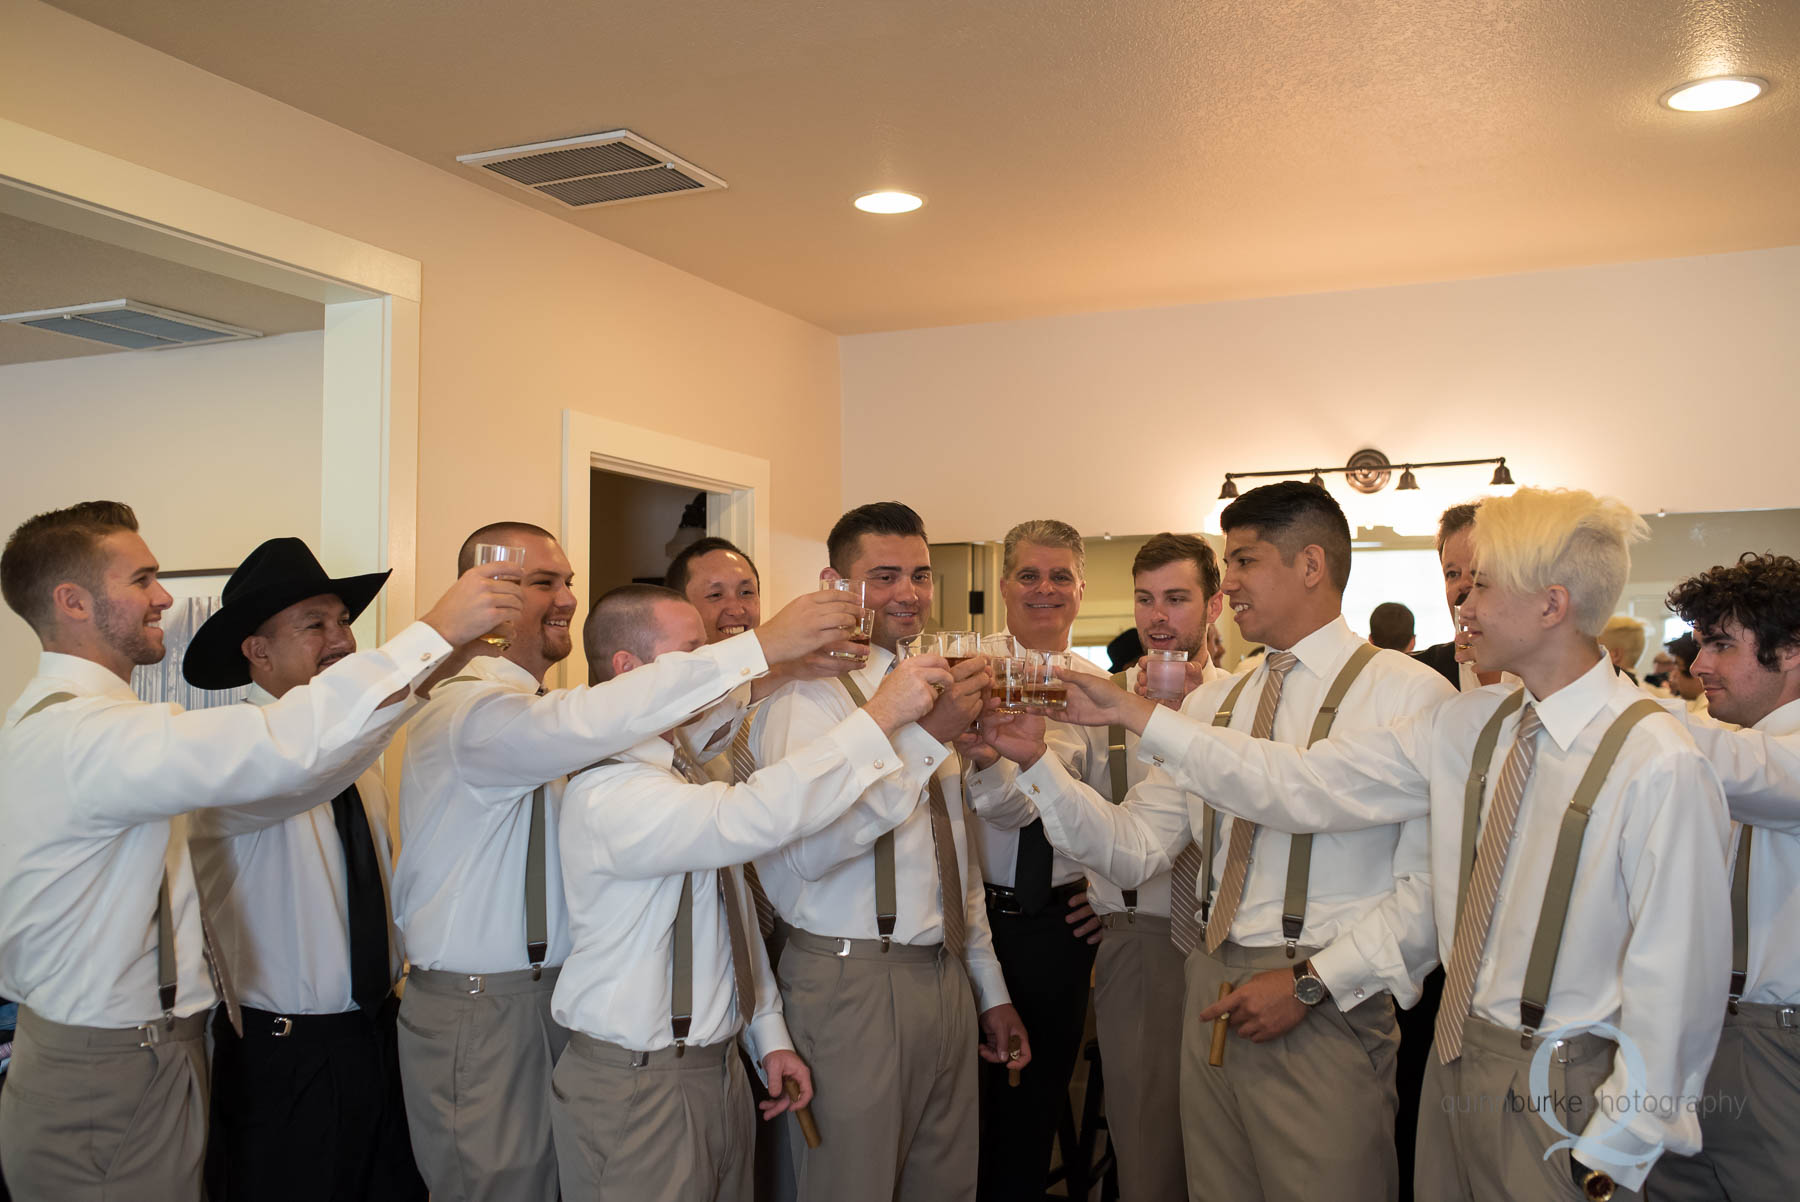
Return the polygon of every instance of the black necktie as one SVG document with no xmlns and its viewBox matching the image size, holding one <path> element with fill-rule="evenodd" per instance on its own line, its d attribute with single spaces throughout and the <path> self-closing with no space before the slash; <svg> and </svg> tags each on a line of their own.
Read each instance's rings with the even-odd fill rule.
<svg viewBox="0 0 1800 1202">
<path fill-rule="evenodd" d="M 1043 910 L 1050 898 L 1053 851 L 1044 832 L 1043 822 L 1039 818 L 1020 830 L 1015 870 L 1015 890 L 1020 910 L 1025 914 L 1035 914 Z"/>
<path fill-rule="evenodd" d="M 358 1007 L 372 1016 L 379 1008 L 391 988 L 387 912 L 376 847 L 358 791 L 353 783 L 331 801 L 335 823 L 343 847 L 347 898 L 352 998 Z"/>
</svg>

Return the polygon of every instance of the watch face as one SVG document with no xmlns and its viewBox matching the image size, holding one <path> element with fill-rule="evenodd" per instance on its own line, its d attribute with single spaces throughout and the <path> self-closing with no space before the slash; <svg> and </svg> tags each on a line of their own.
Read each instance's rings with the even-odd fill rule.
<svg viewBox="0 0 1800 1202">
<path fill-rule="evenodd" d="M 1309 975 L 1297 978 L 1295 985 L 1295 995 L 1298 1000 L 1309 1006 L 1315 1005 L 1322 1000 L 1325 995 L 1325 985 L 1319 977 Z"/>
</svg>

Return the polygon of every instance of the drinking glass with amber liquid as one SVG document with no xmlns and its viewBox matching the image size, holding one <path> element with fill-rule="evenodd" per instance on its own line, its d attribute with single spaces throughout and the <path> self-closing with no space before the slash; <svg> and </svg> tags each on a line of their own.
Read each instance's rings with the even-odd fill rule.
<svg viewBox="0 0 1800 1202">
<path fill-rule="evenodd" d="M 475 565 L 480 566 L 492 563 L 504 563 L 517 566 L 517 573 L 496 577 L 518 583 L 522 581 L 526 549 L 518 546 L 481 543 L 474 548 Z M 498 650 L 509 649 L 514 636 L 514 624 L 510 620 L 499 625 L 480 637 L 482 641 Z"/>
<path fill-rule="evenodd" d="M 1067 705 L 1067 686 L 1062 679 L 1071 669 L 1072 656 L 1065 652 L 1043 652 L 1029 651 L 1026 660 L 1025 702 L 1028 706 L 1052 710 L 1064 710 Z"/>
<path fill-rule="evenodd" d="M 874 612 L 865 605 L 865 582 L 838 578 L 820 581 L 820 591 L 836 592 L 854 600 L 859 608 L 857 625 L 848 629 L 845 636 L 847 641 L 858 644 L 861 650 L 855 653 L 834 650 L 829 653 L 833 657 L 857 660 L 866 660 L 872 639 Z"/>
</svg>

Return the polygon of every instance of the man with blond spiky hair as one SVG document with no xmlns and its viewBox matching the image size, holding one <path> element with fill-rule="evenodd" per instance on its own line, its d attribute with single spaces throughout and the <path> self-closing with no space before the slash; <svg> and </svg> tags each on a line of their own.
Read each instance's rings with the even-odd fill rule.
<svg viewBox="0 0 1800 1202">
<path fill-rule="evenodd" d="M 1302 749 L 1200 722 L 1081 676 L 1071 681 L 1067 720 L 1122 723 L 1140 732 L 1142 753 L 1190 792 L 1239 817 L 1291 831 L 1348 830 L 1430 814 L 1433 909 L 1447 980 L 1420 1112 L 1417 1195 L 1434 1199 L 1633 1198 L 1663 1152 L 1693 1153 L 1701 1143 L 1695 1105 L 1717 1046 L 1731 938 L 1723 855 L 1728 825 L 1719 778 L 1679 723 L 1618 674 L 1595 643 L 1629 576 L 1629 544 L 1645 536 L 1644 523 L 1622 503 L 1574 490 L 1522 489 L 1482 504 L 1475 521 L 1476 584 L 1461 612 L 1480 669 L 1515 672 L 1524 687 L 1487 686 L 1385 729 L 1354 731 Z M 1080 809 L 1039 801 L 1048 828 L 1084 819 Z"/>
</svg>

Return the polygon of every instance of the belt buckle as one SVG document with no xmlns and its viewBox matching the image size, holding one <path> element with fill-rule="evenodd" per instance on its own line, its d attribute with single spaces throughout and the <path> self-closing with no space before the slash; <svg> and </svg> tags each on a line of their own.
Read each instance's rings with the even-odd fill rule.
<svg viewBox="0 0 1800 1202">
<path fill-rule="evenodd" d="M 1777 1010 L 1778 1025 L 1783 1028 L 1791 1029 L 1800 1026 L 1800 1007 L 1790 1006 L 1782 1006 Z"/>
<path fill-rule="evenodd" d="M 1556 1039 L 1553 1045 L 1555 1062 L 1567 1066 L 1570 1062 L 1567 1041 L 1562 1039 Z"/>
<path fill-rule="evenodd" d="M 839 938 L 837 941 L 838 947 L 834 954 L 840 958 L 848 958 L 852 949 L 852 941 L 848 938 Z"/>
<path fill-rule="evenodd" d="M 470 984 L 467 993 L 471 996 L 477 996 L 485 993 L 485 975 L 475 974 L 468 974 L 465 979 Z"/>
<path fill-rule="evenodd" d="M 290 1036 L 294 1028 L 294 1023 L 292 1017 L 282 1016 L 274 1016 L 272 1036 L 278 1038 Z"/>
<path fill-rule="evenodd" d="M 164 1018 L 149 1023 L 137 1025 L 136 1029 L 140 1034 L 139 1048 L 148 1049 L 159 1045 L 162 1041 L 165 1033 L 173 1029 L 173 1015 L 165 1014 Z"/>
</svg>

